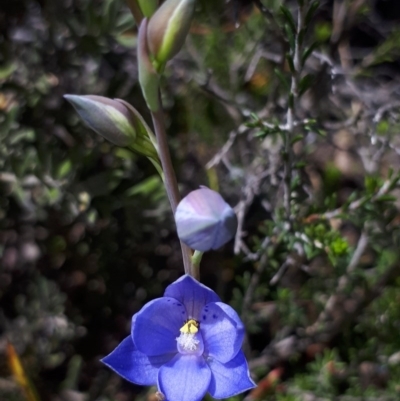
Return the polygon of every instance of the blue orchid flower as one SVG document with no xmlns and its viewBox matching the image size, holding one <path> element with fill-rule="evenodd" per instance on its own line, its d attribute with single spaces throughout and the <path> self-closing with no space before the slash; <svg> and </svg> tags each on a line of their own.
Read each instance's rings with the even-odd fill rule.
<svg viewBox="0 0 400 401">
<path fill-rule="evenodd" d="M 132 319 L 131 335 L 122 341 L 116 349 L 101 361 L 128 381 L 141 385 L 156 385 L 167 401 L 199 401 L 208 391 L 212 397 L 219 399 L 230 397 L 250 389 L 255 386 L 249 375 L 248 365 L 241 349 L 244 336 L 244 326 L 236 312 L 229 306 L 221 302 L 217 294 L 188 275 L 185 275 L 167 287 L 164 296 L 147 303 Z"/>
</svg>

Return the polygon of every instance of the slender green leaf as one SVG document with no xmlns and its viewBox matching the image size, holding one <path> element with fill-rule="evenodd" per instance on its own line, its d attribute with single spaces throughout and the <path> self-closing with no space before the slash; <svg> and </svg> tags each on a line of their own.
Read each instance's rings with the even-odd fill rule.
<svg viewBox="0 0 400 401">
<path fill-rule="evenodd" d="M 315 12 L 318 8 L 320 4 L 318 0 L 312 2 L 306 14 L 304 22 L 306 27 L 308 26 L 314 16 Z"/>
<path fill-rule="evenodd" d="M 283 74 L 280 69 L 276 68 L 275 67 L 274 71 L 276 75 L 279 79 L 285 88 L 288 92 L 290 91 L 290 87 L 289 83 L 287 79 Z"/>
<path fill-rule="evenodd" d="M 291 29 L 293 34 L 295 34 L 296 30 L 296 24 L 294 19 L 290 11 L 286 6 L 282 5 L 280 8 L 280 10 L 284 18 L 286 23 L 289 24 L 290 29 Z"/>
</svg>

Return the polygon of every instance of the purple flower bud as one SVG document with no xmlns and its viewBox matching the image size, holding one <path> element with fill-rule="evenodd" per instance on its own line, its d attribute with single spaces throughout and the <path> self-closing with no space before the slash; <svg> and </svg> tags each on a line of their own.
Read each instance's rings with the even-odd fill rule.
<svg viewBox="0 0 400 401">
<path fill-rule="evenodd" d="M 149 21 L 147 33 L 148 44 L 150 51 L 158 65 L 157 70 L 161 71 L 166 62 L 174 57 L 181 49 L 185 41 L 187 35 L 189 31 L 195 6 L 195 0 L 166 0 L 157 10 L 152 16 Z"/>
<path fill-rule="evenodd" d="M 153 163 L 159 164 L 158 159 L 157 144 L 153 133 L 137 110 L 130 104 L 120 99 L 110 99 L 105 97 L 92 95 L 78 96 L 80 95 L 63 95 L 74 107 L 87 126 L 112 143 L 118 146 L 129 148 L 137 153 L 142 154 L 150 158 Z"/>
<path fill-rule="evenodd" d="M 131 115 L 126 106 L 115 100 L 100 96 L 90 95 L 82 96 L 81 95 L 63 95 L 74 107 L 86 125 L 92 129 L 97 133 L 117 146 L 126 146 L 135 141 L 136 135 L 135 125 Z"/>
<path fill-rule="evenodd" d="M 224 200 L 220 194 L 205 187 L 203 187 L 188 194 L 179 204 L 175 214 L 178 235 L 179 239 L 193 249 L 203 252 L 213 249 L 217 249 L 232 239 L 235 234 L 237 227 L 237 218 L 233 210 Z"/>
</svg>

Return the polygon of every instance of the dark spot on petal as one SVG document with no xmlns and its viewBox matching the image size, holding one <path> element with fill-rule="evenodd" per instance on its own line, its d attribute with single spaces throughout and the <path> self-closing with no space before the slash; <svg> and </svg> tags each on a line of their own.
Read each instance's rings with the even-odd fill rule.
<svg viewBox="0 0 400 401">
<path fill-rule="evenodd" d="M 217 317 L 217 315 L 215 314 L 213 314 L 213 318 L 216 319 Z"/>
<path fill-rule="evenodd" d="M 203 315 L 203 320 L 206 320 L 206 315 Z"/>
<path fill-rule="evenodd" d="M 185 314 L 185 311 L 182 311 L 182 314 Z"/>
</svg>

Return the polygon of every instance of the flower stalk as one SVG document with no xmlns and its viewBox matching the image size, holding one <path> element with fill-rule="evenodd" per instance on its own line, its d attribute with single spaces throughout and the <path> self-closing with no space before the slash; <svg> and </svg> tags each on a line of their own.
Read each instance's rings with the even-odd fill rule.
<svg viewBox="0 0 400 401">
<path fill-rule="evenodd" d="M 179 192 L 176 176 L 173 168 L 168 145 L 159 85 L 160 77 L 166 63 L 177 54 L 183 45 L 189 30 L 194 10 L 195 0 L 167 0 L 156 10 L 157 2 L 145 3 L 139 0 L 129 0 L 131 10 L 139 8 L 142 14 L 146 14 L 143 5 L 147 3 L 149 18 L 142 19 L 139 27 L 138 44 L 138 67 L 140 85 L 149 110 L 151 114 L 156 137 L 158 154 L 163 172 L 163 180 L 171 207 L 174 215 L 181 198 Z M 198 278 L 198 269 L 194 271 L 192 263 L 192 250 L 181 241 L 181 246 L 185 273 Z"/>
<path fill-rule="evenodd" d="M 167 138 L 165 127 L 164 117 L 160 93 L 158 97 L 159 106 L 156 111 L 151 111 L 151 113 L 154 129 L 157 140 L 159 157 L 164 174 L 164 182 L 167 194 L 173 213 L 175 213 L 177 206 L 181 198 L 175 173 L 171 160 Z M 191 261 L 192 255 L 190 248 L 181 241 L 180 243 L 181 247 L 185 273 L 192 276 L 198 280 L 198 274 L 194 271 L 193 266 Z"/>
<path fill-rule="evenodd" d="M 202 252 L 197 250 L 193 253 L 192 258 L 192 262 L 194 266 L 199 267 L 200 264 L 203 256 L 204 252 Z"/>
<path fill-rule="evenodd" d="M 137 25 L 139 27 L 144 17 L 143 13 L 140 6 L 138 2 L 138 0 L 126 0 L 128 6 L 132 14 Z"/>
</svg>

